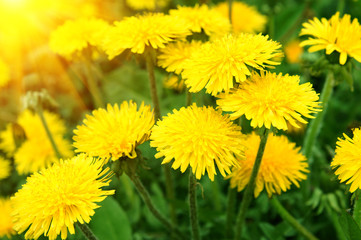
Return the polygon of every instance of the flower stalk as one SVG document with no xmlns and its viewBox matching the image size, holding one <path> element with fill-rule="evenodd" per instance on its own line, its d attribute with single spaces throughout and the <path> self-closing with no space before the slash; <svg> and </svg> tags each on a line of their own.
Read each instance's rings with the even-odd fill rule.
<svg viewBox="0 0 361 240">
<path fill-rule="evenodd" d="M 148 78 L 149 76 L 151 95 L 154 109 L 155 119 L 156 121 L 161 118 L 159 100 L 157 92 L 156 82 L 154 70 L 154 58 L 153 54 L 154 52 L 152 48 L 145 52 L 146 63 L 146 67 L 148 72 Z"/>
<path fill-rule="evenodd" d="M 312 156 L 312 152 L 314 144 L 322 126 L 322 123 L 327 109 L 328 103 L 332 95 L 333 91 L 334 81 L 335 83 L 334 75 L 332 71 L 330 71 L 327 75 L 326 80 L 323 87 L 320 98 L 320 102 L 322 103 L 322 111 L 317 114 L 315 118 L 311 120 L 309 128 L 307 130 L 303 146 L 303 153 L 308 160 L 309 161 L 309 165 L 311 166 L 313 162 Z"/>
<path fill-rule="evenodd" d="M 232 24 L 232 10 L 233 0 L 228 0 L 228 16 L 230 24 Z"/>
<path fill-rule="evenodd" d="M 158 95 L 154 70 L 154 50 L 151 48 L 145 52 L 146 64 L 146 66 L 150 83 L 150 87 L 152 100 L 154 109 L 155 120 L 161 119 L 160 107 Z M 171 176 L 171 170 L 169 166 L 163 165 L 163 168 L 166 181 L 165 180 L 166 190 L 166 194 L 169 201 L 169 205 L 171 216 L 172 222 L 175 226 L 177 223 L 176 213 L 174 204 L 175 194 L 172 177 Z"/>
<path fill-rule="evenodd" d="M 149 193 L 144 186 L 139 177 L 137 174 L 128 174 L 129 177 L 133 183 L 143 200 L 146 205 L 150 211 L 154 216 L 156 218 L 162 223 L 167 230 L 174 234 L 174 236 L 178 239 L 183 239 L 185 238 L 181 232 L 165 218 L 161 212 L 157 209 L 152 200 Z"/>
<path fill-rule="evenodd" d="M 282 218 L 283 220 L 287 221 L 290 225 L 307 239 L 310 240 L 315 240 L 319 239 L 317 238 L 303 226 L 284 208 L 275 196 L 273 196 L 270 200 L 270 201 L 273 206 L 278 212 Z"/>
<path fill-rule="evenodd" d="M 62 156 L 56 144 L 51 132 L 44 116 L 43 109 L 41 105 L 39 103 L 39 106 L 37 108 L 37 112 L 41 120 L 43 126 L 45 130 L 52 147 L 58 159 L 61 159 L 62 157 Z"/>
<path fill-rule="evenodd" d="M 105 106 L 104 102 L 102 98 L 102 95 L 97 85 L 97 82 L 93 75 L 94 75 L 93 71 L 92 70 L 92 66 L 91 62 L 87 59 L 83 60 L 86 64 L 85 69 L 84 69 L 86 77 L 86 81 L 88 88 L 93 100 L 94 104 L 96 108 L 101 108 Z"/>
<path fill-rule="evenodd" d="M 76 222 L 76 225 L 81 231 L 86 238 L 86 239 L 91 240 L 98 240 L 98 239 L 91 230 L 88 225 L 84 223 L 85 224 L 81 224 L 78 222 Z"/>
<path fill-rule="evenodd" d="M 191 170 L 190 169 L 189 180 L 189 209 L 191 226 L 192 238 L 194 240 L 199 240 L 201 239 L 199 230 L 199 226 L 197 212 L 197 208 L 196 189 L 197 181 Z"/>
<path fill-rule="evenodd" d="M 238 213 L 236 223 L 235 240 L 237 240 L 241 239 L 242 231 L 244 223 L 247 210 L 253 198 L 254 192 L 256 185 L 256 180 L 261 163 L 270 130 L 269 130 L 265 128 L 264 127 L 263 132 L 260 136 L 260 142 L 257 154 L 249 182 L 244 193 L 239 212 Z"/>
</svg>

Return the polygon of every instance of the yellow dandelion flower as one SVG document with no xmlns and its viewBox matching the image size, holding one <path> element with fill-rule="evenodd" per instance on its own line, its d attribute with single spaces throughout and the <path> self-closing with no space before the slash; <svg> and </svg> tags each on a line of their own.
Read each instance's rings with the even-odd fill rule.
<svg viewBox="0 0 361 240">
<path fill-rule="evenodd" d="M 234 87 L 234 81 L 239 82 L 245 81 L 247 76 L 251 75 L 250 67 L 261 70 L 267 67 L 269 68 L 280 63 L 273 58 L 284 56 L 280 50 L 281 45 L 275 41 L 268 40 L 268 36 L 246 34 L 242 34 L 236 35 L 228 35 L 224 37 L 202 45 L 201 47 L 195 50 L 189 59 L 184 65 L 184 70 L 182 75 L 185 79 L 187 85 L 190 89 L 190 92 L 197 92 L 201 90 L 205 87 L 207 93 L 214 95 L 224 90 L 227 91 Z"/>
<path fill-rule="evenodd" d="M 255 7 L 246 4 L 242 2 L 233 1 L 232 8 L 232 24 L 234 33 L 244 32 L 253 33 L 258 32 L 262 32 L 265 28 L 267 21 L 267 17 L 259 13 Z M 219 4 L 214 8 L 220 12 L 223 16 L 228 18 L 228 3 L 224 2 Z"/>
<path fill-rule="evenodd" d="M 303 52 L 303 48 L 300 45 L 300 41 L 298 40 L 294 40 L 286 45 L 284 49 L 286 58 L 289 63 L 298 63 L 300 62 L 300 58 Z"/>
<path fill-rule="evenodd" d="M 11 169 L 10 162 L 9 160 L 5 160 L 4 158 L 0 156 L 0 180 L 3 179 L 4 179 L 11 175 L 10 174 Z"/>
<path fill-rule="evenodd" d="M 10 78 L 10 72 L 8 67 L 7 64 L 0 59 L 0 87 L 3 87 L 4 86 L 9 82 Z"/>
<path fill-rule="evenodd" d="M 304 174 L 309 172 L 306 158 L 300 153 L 300 147 L 296 147 L 294 143 L 288 141 L 287 137 L 283 136 L 276 136 L 271 133 L 268 138 L 258 175 L 256 181 L 256 185 L 253 196 L 258 197 L 265 187 L 269 197 L 273 194 L 280 194 L 290 189 L 292 183 L 299 187 L 299 181 L 304 180 L 308 177 Z M 250 178 L 260 142 L 260 137 L 254 133 L 247 136 L 246 140 L 245 159 L 239 159 L 239 165 L 232 168 L 232 173 L 226 178 L 230 178 L 230 183 L 232 188 L 237 188 L 238 192 L 244 189 L 248 183 Z"/>
<path fill-rule="evenodd" d="M 92 156 L 97 156 L 103 158 L 110 158 L 114 161 L 122 157 L 126 156 L 130 158 L 135 158 L 137 155 L 135 149 L 137 146 L 149 139 L 150 131 L 154 124 L 154 116 L 150 106 L 142 104 L 137 111 L 137 104 L 131 101 L 124 101 L 119 107 L 116 103 L 113 107 L 109 103 L 106 109 L 93 110 L 92 115 L 87 115 L 83 125 L 77 127 L 74 131 L 75 136 L 73 137 L 76 150 L 76 152 L 84 152 Z"/>
<path fill-rule="evenodd" d="M 58 159 L 40 119 L 38 115 L 26 109 L 18 118 L 18 123 L 24 130 L 26 139 L 15 153 L 14 158 L 16 169 L 20 174 L 26 174 L 38 171 L 43 168 L 49 166 L 53 163 L 58 161 Z M 56 114 L 44 111 L 44 116 L 57 146 L 58 146 L 59 150 L 63 157 L 73 157 L 72 147 L 70 141 L 64 139 L 66 129 L 64 121 Z"/>
<path fill-rule="evenodd" d="M 230 172 L 230 167 L 237 164 L 236 156 L 242 157 L 243 153 L 243 136 L 240 127 L 232 123 L 228 116 L 224 116 L 218 111 L 211 107 L 197 107 L 194 103 L 192 106 L 178 110 L 173 110 L 173 114 L 170 113 L 156 124 L 153 128 L 151 136 L 151 146 L 156 148 L 158 152 L 154 157 L 159 158 L 164 157 L 162 164 L 165 164 L 174 159 L 172 168 L 176 169 L 180 168 L 183 173 L 189 165 L 198 180 L 204 175 L 207 170 L 208 177 L 213 181 L 216 174 L 215 165 L 223 176 Z"/>
<path fill-rule="evenodd" d="M 11 157 L 13 156 L 16 149 L 16 147 L 13 135 L 12 126 L 11 124 L 7 124 L 5 130 L 1 131 L 0 134 L 0 149 L 4 151 L 5 152 L 7 157 Z"/>
<path fill-rule="evenodd" d="M 170 72 L 176 72 L 174 73 L 179 74 L 183 71 L 184 67 L 185 61 L 189 59 L 194 50 L 198 49 L 202 44 L 202 42 L 198 41 L 187 42 L 183 41 L 177 41 L 179 42 L 172 43 L 168 45 L 160 50 L 160 54 L 158 56 L 158 65 L 162 67 L 167 71 Z"/>
<path fill-rule="evenodd" d="M 174 75 L 173 76 L 167 77 L 166 77 L 163 83 L 164 87 L 170 89 L 172 89 L 178 92 L 180 92 L 184 90 L 185 88 L 185 84 L 183 79 L 179 79 L 179 77 Z"/>
<path fill-rule="evenodd" d="M 135 10 L 146 10 L 153 11 L 159 8 L 161 9 L 167 6 L 168 5 L 170 0 L 126 0 L 126 4 L 131 8 Z"/>
<path fill-rule="evenodd" d="M 232 90 L 227 94 L 219 94 L 217 103 L 223 111 L 231 112 L 231 118 L 236 119 L 244 114 L 247 119 L 251 120 L 251 127 L 260 127 L 264 126 L 269 129 L 272 126 L 280 129 L 287 130 L 287 122 L 296 127 L 299 127 L 297 123 L 308 123 L 301 117 L 314 118 L 309 114 L 319 111 L 318 94 L 312 88 L 310 83 L 299 84 L 299 76 L 292 76 L 279 74 L 268 72 L 262 73 L 259 75 L 255 72 L 248 81 L 244 82 L 237 88 Z"/>
<path fill-rule="evenodd" d="M 48 168 L 34 174 L 27 178 L 26 183 L 12 198 L 13 206 L 14 228 L 17 232 L 21 233 L 27 230 L 25 237 L 27 239 L 33 238 L 37 239 L 43 234 L 51 240 L 55 240 L 60 233 L 62 239 L 66 239 L 68 230 L 71 234 L 75 234 L 74 223 L 78 222 L 82 224 L 90 221 L 95 209 L 99 207 L 96 203 L 103 201 L 107 195 L 114 195 L 114 190 L 105 191 L 101 188 L 109 185 L 111 175 L 109 168 L 103 169 L 103 161 L 97 161 L 90 157 L 82 154 L 70 159 L 61 161 Z"/>
<path fill-rule="evenodd" d="M 336 144 L 337 145 L 334 158 L 331 163 L 332 168 L 336 169 L 335 174 L 337 175 L 341 182 L 347 181 L 346 184 L 351 184 L 349 192 L 354 193 L 357 189 L 361 189 L 361 177 L 360 173 L 361 165 L 361 128 L 357 128 L 353 130 L 353 138 L 348 137 L 346 134 L 343 134 L 344 138 L 345 139 L 339 138 Z"/>
<path fill-rule="evenodd" d="M 55 52 L 65 57 L 70 58 L 75 54 L 80 54 L 80 52 L 90 46 L 96 47 L 100 46 L 106 30 L 111 26 L 105 21 L 101 19 L 89 18 L 81 18 L 76 20 L 69 20 L 59 27 L 51 34 L 50 39 L 50 48 Z"/>
<path fill-rule="evenodd" d="M 339 64 L 344 65 L 347 59 L 347 56 L 354 58 L 359 62 L 361 62 L 361 26 L 356 18 L 351 21 L 351 15 L 346 14 L 340 19 L 338 11 L 336 14 L 332 16 L 330 20 L 322 18 L 320 22 L 319 18 L 315 18 L 306 23 L 304 23 L 300 35 L 310 35 L 311 37 L 301 43 L 301 46 L 305 46 L 310 45 L 309 52 L 313 52 L 325 49 L 328 55 L 336 51 L 340 53 Z"/>
<path fill-rule="evenodd" d="M 217 11 L 210 8 L 205 4 L 200 6 L 198 4 L 193 7 L 179 6 L 178 5 L 177 9 L 170 10 L 170 15 L 179 17 L 186 20 L 190 25 L 190 30 L 193 32 L 201 32 L 202 30 L 209 36 L 222 36 L 230 32 L 231 28 L 231 24 L 229 22 L 227 17 L 225 17 Z"/>
<path fill-rule="evenodd" d="M 10 199 L 6 199 L 0 198 L 0 238 L 2 238 L 6 236 L 10 239 L 12 234 L 13 236 L 15 233 L 15 231 L 13 229 L 13 220 L 11 215 L 12 211 L 12 208 Z"/>
<path fill-rule="evenodd" d="M 113 23 L 115 26 L 110 29 L 104 37 L 103 48 L 110 58 L 111 59 L 120 54 L 126 49 L 130 49 L 134 53 L 142 54 L 146 48 L 151 48 L 156 49 L 165 47 L 167 43 L 171 42 L 178 39 L 183 39 L 190 34 L 188 23 L 184 20 L 173 16 L 165 15 L 162 13 L 149 13 L 144 15 L 128 17 L 121 21 Z"/>
</svg>

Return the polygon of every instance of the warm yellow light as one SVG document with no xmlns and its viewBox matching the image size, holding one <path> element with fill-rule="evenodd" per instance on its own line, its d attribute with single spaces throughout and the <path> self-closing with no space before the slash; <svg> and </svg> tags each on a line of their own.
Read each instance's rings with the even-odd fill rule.
<svg viewBox="0 0 361 240">
<path fill-rule="evenodd" d="M 14 8 L 19 8 L 23 6 L 26 2 L 28 0 L 0 0 L 0 5 L 6 6 Z"/>
</svg>

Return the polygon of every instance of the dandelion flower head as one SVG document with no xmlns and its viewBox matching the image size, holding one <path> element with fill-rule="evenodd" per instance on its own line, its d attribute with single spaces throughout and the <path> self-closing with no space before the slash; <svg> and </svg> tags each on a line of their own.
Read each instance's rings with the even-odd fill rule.
<svg viewBox="0 0 361 240">
<path fill-rule="evenodd" d="M 183 79 L 179 79 L 179 77 L 175 75 L 171 76 L 166 77 L 163 83 L 164 87 L 170 89 L 172 89 L 178 92 L 182 92 L 185 88 L 185 84 Z"/>
<path fill-rule="evenodd" d="M 23 129 L 25 133 L 26 139 L 15 153 L 14 158 L 17 171 L 21 174 L 26 174 L 38 171 L 43 168 L 49 166 L 53 163 L 58 161 L 58 159 L 39 116 L 29 110 L 25 110 L 18 118 L 18 123 Z M 59 150 L 63 157 L 73 157 L 71 142 L 64 138 L 66 131 L 66 127 L 64 122 L 58 115 L 44 110 L 44 116 L 50 131 Z"/>
<path fill-rule="evenodd" d="M 169 4 L 169 0 L 126 0 L 126 4 L 131 8 L 135 10 L 146 10 L 153 11 L 159 9 L 157 8 L 161 9 L 165 7 Z"/>
<path fill-rule="evenodd" d="M 158 56 L 158 65 L 166 69 L 166 71 L 171 72 L 176 72 L 174 73 L 179 74 L 183 71 L 184 67 L 185 61 L 189 59 L 192 53 L 202 45 L 202 42 L 198 41 L 186 42 L 188 41 L 180 41 L 173 43 L 169 44 L 164 48 L 160 49 L 160 53 Z"/>
<path fill-rule="evenodd" d="M 4 130 L 0 132 L 0 149 L 5 152 L 7 157 L 11 157 L 13 156 L 16 149 L 16 147 L 13 134 L 12 125 L 13 124 L 7 124 L 5 129 Z"/>
<path fill-rule="evenodd" d="M 360 173 L 361 165 L 361 128 L 357 128 L 353 130 L 353 137 L 351 138 L 344 134 L 343 135 L 345 139 L 339 138 L 336 144 L 337 145 L 334 158 L 331 163 L 332 168 L 336 169 L 335 174 L 337 175 L 341 182 L 346 182 L 346 184 L 351 184 L 349 192 L 354 193 L 357 189 L 361 189 L 361 177 Z"/>
<path fill-rule="evenodd" d="M 162 164 L 168 163 L 174 158 L 172 168 L 176 169 L 180 168 L 181 172 L 185 172 L 189 165 L 198 180 L 207 172 L 209 178 L 213 181 L 216 174 L 216 165 L 223 177 L 230 172 L 230 167 L 237 163 L 236 156 L 242 157 L 243 141 L 243 136 L 240 127 L 232 123 L 228 116 L 224 116 L 218 111 L 211 107 L 197 107 L 194 103 L 192 106 L 178 110 L 174 110 L 161 120 L 153 128 L 151 138 L 151 146 L 156 148 L 158 152 L 154 157 L 159 158 L 164 157 Z"/>
<path fill-rule="evenodd" d="M 11 215 L 12 213 L 12 208 L 10 199 L 8 199 L 0 198 L 0 238 L 7 236 L 7 238 L 11 239 L 11 235 L 15 235 L 15 231 L 13 229 L 13 220 Z"/>
<path fill-rule="evenodd" d="M 290 189 L 292 184 L 293 184 L 300 188 L 299 181 L 307 179 L 306 173 L 309 172 L 306 159 L 300 152 L 300 148 L 293 143 L 288 141 L 287 137 L 283 136 L 276 136 L 271 133 L 269 134 L 256 182 L 256 186 L 254 192 L 254 196 L 257 197 L 265 188 L 269 197 L 273 194 L 280 194 Z M 226 178 L 230 178 L 230 183 L 232 188 L 237 188 L 238 191 L 242 191 L 246 186 L 248 184 L 256 157 L 260 141 L 260 137 L 254 133 L 247 136 L 246 141 L 245 158 L 239 160 L 239 164 L 232 168 L 232 173 Z"/>
<path fill-rule="evenodd" d="M 166 15 L 162 13 L 147 13 L 149 14 L 128 17 L 121 21 L 115 22 L 113 27 L 109 29 L 109 30 L 104 37 L 103 48 L 108 55 L 109 59 L 111 59 L 120 54 L 126 49 L 130 49 L 131 52 L 139 54 L 143 54 L 146 48 L 151 48 L 156 49 L 165 47 L 167 43 L 180 39 L 184 39 L 186 36 L 192 34 L 189 30 L 189 24 L 183 19 L 177 17 Z"/>
<path fill-rule="evenodd" d="M 14 219 L 14 228 L 17 232 L 21 233 L 26 230 L 25 239 L 33 238 L 37 239 L 43 234 L 51 240 L 55 240 L 60 233 L 62 239 L 67 239 L 68 229 L 71 235 L 75 233 L 74 224 L 76 222 L 82 223 L 90 221 L 95 209 L 99 207 L 96 203 L 103 201 L 107 195 L 114 195 L 114 190 L 102 191 L 102 187 L 109 185 L 111 175 L 109 168 L 103 169 L 103 161 L 98 161 L 83 154 L 70 159 L 61 161 L 48 168 L 34 174 L 27 178 L 26 182 L 18 192 L 12 198 L 14 209 L 13 213 Z"/>
<path fill-rule="evenodd" d="M 10 78 L 10 72 L 8 67 L 6 63 L 0 59 L 0 87 L 3 87 L 4 86 L 9 82 Z"/>
<path fill-rule="evenodd" d="M 7 178 L 9 176 L 10 176 L 11 167 L 10 165 L 10 161 L 5 159 L 4 158 L 0 156 L 0 180 Z"/>
<path fill-rule="evenodd" d="M 59 27 L 51 34 L 50 39 L 50 46 L 53 51 L 65 57 L 70 58 L 76 54 L 80 55 L 82 50 L 86 49 L 90 46 L 94 47 L 98 47 L 101 45 L 105 32 L 110 26 L 107 22 L 101 19 L 91 18 L 82 18 L 75 20 L 69 20 Z"/>
<path fill-rule="evenodd" d="M 279 74 L 268 72 L 261 72 L 261 74 L 253 73 L 250 79 L 239 85 L 239 87 L 232 90 L 228 93 L 221 93 L 218 97 L 217 103 L 222 110 L 227 112 L 231 112 L 231 118 L 236 119 L 243 115 L 251 121 L 251 126 L 255 128 L 264 126 L 269 129 L 273 126 L 279 129 L 287 130 L 287 122 L 296 127 L 299 127 L 297 123 L 308 123 L 301 117 L 313 118 L 311 114 L 320 110 L 319 102 L 317 102 L 319 98 L 317 93 L 313 89 L 310 83 L 299 84 L 299 76 L 292 76 Z"/>
<path fill-rule="evenodd" d="M 203 30 L 206 35 L 211 36 L 222 36 L 230 32 L 231 28 L 231 25 L 226 17 L 225 17 L 217 11 L 211 8 L 204 4 L 200 6 L 198 4 L 193 7 L 182 6 L 178 6 L 177 9 L 170 10 L 170 15 L 179 17 L 185 20 L 190 23 L 190 29 L 192 32 L 199 33 Z"/>
<path fill-rule="evenodd" d="M 267 17 L 259 13 L 255 7 L 246 4 L 242 2 L 233 1 L 232 6 L 232 24 L 234 33 L 245 32 L 251 33 L 262 32 L 265 28 L 267 21 Z M 223 16 L 228 18 L 228 3 L 224 2 L 219 4 L 214 8 L 220 12 Z"/>
<path fill-rule="evenodd" d="M 303 52 L 303 48 L 300 45 L 300 41 L 296 40 L 294 40 L 287 44 L 284 49 L 286 58 L 289 63 L 298 63 L 300 62 L 300 58 Z"/>
<path fill-rule="evenodd" d="M 109 103 L 106 109 L 101 108 L 93 111 L 91 115 L 87 115 L 83 125 L 78 126 L 74 131 L 75 136 L 73 137 L 76 150 L 76 152 L 84 152 L 92 156 L 97 156 L 101 158 L 110 158 L 114 161 L 122 157 L 126 156 L 130 158 L 135 158 L 137 155 L 135 149 L 138 145 L 149 139 L 150 131 L 154 124 L 154 116 L 150 106 L 143 103 L 140 106 L 138 111 L 137 108 L 137 104 L 132 101 L 124 101 L 120 106 L 116 104 L 112 107 Z"/>
<path fill-rule="evenodd" d="M 311 37 L 301 43 L 301 46 L 311 46 L 308 50 L 309 52 L 313 52 L 325 49 L 328 55 L 335 51 L 340 53 L 339 62 L 342 66 L 345 64 L 348 56 L 353 58 L 360 62 L 361 62 L 361 26 L 356 18 L 351 21 L 351 15 L 345 14 L 341 19 L 339 16 L 339 11 L 328 20 L 324 18 L 320 20 L 316 17 L 312 20 L 310 20 L 306 23 L 304 23 L 300 35 L 307 35 Z"/>
<path fill-rule="evenodd" d="M 184 70 L 182 74 L 186 81 L 186 85 L 190 88 L 190 92 L 198 92 L 206 87 L 206 92 L 215 95 L 223 91 L 228 91 L 234 87 L 233 78 L 238 83 L 246 80 L 246 77 L 251 75 L 250 67 L 261 70 L 267 67 L 270 68 L 281 63 L 274 59 L 283 56 L 280 50 L 281 45 L 275 41 L 268 40 L 268 36 L 257 35 L 242 33 L 238 35 L 227 35 L 222 38 L 204 44 L 199 48 L 195 50 L 189 59 L 184 65 Z"/>
</svg>

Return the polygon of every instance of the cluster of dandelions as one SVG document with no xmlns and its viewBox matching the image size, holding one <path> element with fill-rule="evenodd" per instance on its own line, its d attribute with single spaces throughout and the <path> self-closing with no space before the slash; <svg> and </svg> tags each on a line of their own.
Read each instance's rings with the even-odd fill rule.
<svg viewBox="0 0 361 240">
<path fill-rule="evenodd" d="M 245 135 L 234 120 L 244 116 L 253 128 L 267 129 L 267 133 L 273 129 L 288 130 L 290 125 L 294 127 L 307 123 L 306 118 L 313 118 L 312 114 L 321 111 L 318 94 L 313 90 L 310 83 L 301 84 L 299 76 L 271 72 L 270 69 L 279 64 L 283 55 L 280 44 L 261 34 L 253 34 L 264 29 L 265 17 L 237 2 L 233 10 L 247 9 L 252 21 L 244 29 L 233 20 L 232 26 L 224 15 L 224 3 L 213 9 L 205 5 L 190 7 L 179 7 L 170 11 L 169 15 L 161 13 L 150 13 L 128 17 L 111 25 L 100 19 L 81 19 L 67 22 L 51 35 L 50 46 L 55 52 L 69 59 L 83 59 L 103 50 L 112 59 L 125 52 L 144 56 L 150 73 L 156 60 L 159 66 L 181 78 L 189 92 L 195 93 L 202 90 L 216 97 L 216 107 L 191 105 L 171 112 L 161 119 L 157 102 L 153 101 L 155 114 L 150 107 L 142 103 L 139 108 L 132 100 L 94 110 L 74 131 L 74 146 L 78 155 L 72 158 L 70 143 L 65 139 L 65 124 L 55 115 L 45 112 L 44 117 L 50 128 L 50 134 L 65 160 L 59 160 L 41 120 L 36 114 L 26 111 L 19 117 L 16 125 L 8 125 L 7 129 L 0 133 L 0 147 L 8 156 L 14 158 L 17 171 L 22 174 L 32 173 L 27 182 L 11 199 L 13 224 L 6 225 L 7 234 L 13 234 L 13 228 L 19 233 L 26 232 L 24 237 L 37 239 L 42 235 L 55 240 L 59 234 L 63 240 L 75 232 L 74 223 L 88 223 L 99 203 L 107 196 L 113 194 L 114 190 L 102 190 L 109 184 L 111 175 L 109 168 L 103 166 L 110 160 L 131 162 L 138 157 L 137 146 L 149 140 L 151 146 L 157 150 L 156 158 L 162 158 L 162 164 L 172 163 L 172 168 L 184 172 L 188 169 L 198 179 L 206 175 L 213 181 L 218 169 L 221 175 L 230 180 L 230 186 L 241 192 L 251 181 L 256 181 L 252 193 L 256 197 L 265 189 L 269 196 L 287 191 L 293 184 L 299 187 L 299 182 L 306 179 L 308 168 L 307 160 L 298 147 L 285 137 L 270 133 L 268 139 L 253 133 Z M 348 55 L 359 61 L 359 47 L 349 48 L 351 40 L 346 36 L 351 31 L 355 31 L 355 41 L 359 45 L 361 31 L 357 20 L 351 21 L 347 14 L 340 20 L 337 13 L 330 21 L 316 19 L 304 25 L 301 34 L 314 36 L 301 45 L 314 45 L 309 51 L 326 50 L 326 55 L 336 51 L 340 52 L 340 64 L 345 64 Z M 340 139 L 332 165 L 342 181 L 352 182 L 350 192 L 360 188 L 357 172 L 359 168 L 353 149 L 359 147 L 359 130 L 354 130 L 354 139 Z M 131 5 L 137 9 L 152 9 L 166 5 L 168 1 L 161 1 L 158 7 L 152 0 L 141 6 L 141 2 Z M 8 177 L 10 165 L 8 161 L 0 158 L 0 179 Z M 7 200 L 0 200 L 0 207 L 10 212 Z M 257 178 L 252 180 L 253 168 L 260 163 Z M 186 40 L 198 34 L 202 35 L 201 40 Z M 21 129 L 18 138 L 14 138 L 14 129 Z M 258 148 L 264 144 L 264 151 L 260 155 Z"/>
</svg>

